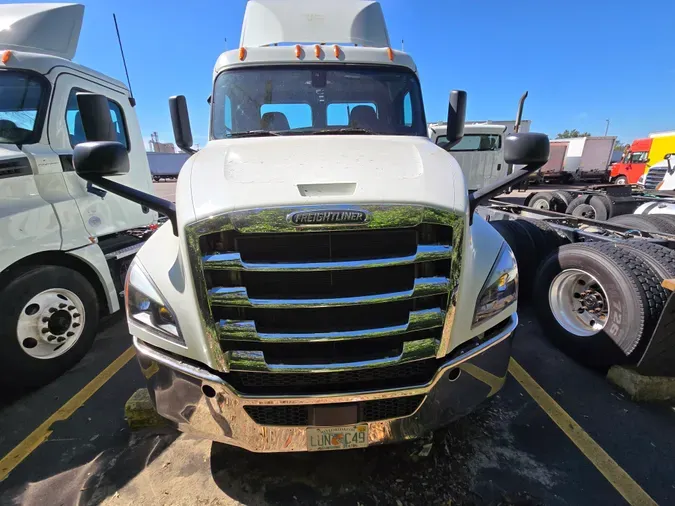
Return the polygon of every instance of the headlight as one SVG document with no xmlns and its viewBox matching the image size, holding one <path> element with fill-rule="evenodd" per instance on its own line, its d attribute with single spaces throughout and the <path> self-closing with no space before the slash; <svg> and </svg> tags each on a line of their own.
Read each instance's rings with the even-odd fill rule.
<svg viewBox="0 0 675 506">
<path fill-rule="evenodd" d="M 181 335 L 173 312 L 160 294 L 159 291 L 139 263 L 133 261 L 127 275 L 125 287 L 125 297 L 127 313 L 129 317 L 147 327 L 164 339 L 180 344 L 184 344 L 184 340 Z"/>
<path fill-rule="evenodd" d="M 518 272 L 515 258 L 510 248 L 507 244 L 503 244 L 498 257 L 478 297 L 472 327 L 476 326 L 488 319 L 496 315 L 508 306 L 517 300 L 518 284 Z"/>
</svg>

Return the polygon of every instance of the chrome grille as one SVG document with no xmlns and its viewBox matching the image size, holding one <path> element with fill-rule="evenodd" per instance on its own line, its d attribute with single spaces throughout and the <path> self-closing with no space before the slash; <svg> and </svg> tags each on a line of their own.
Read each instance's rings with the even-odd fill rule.
<svg viewBox="0 0 675 506">
<path fill-rule="evenodd" d="M 267 393 L 290 393 L 296 387 L 321 384 L 330 392 L 336 385 L 328 377 L 355 371 L 394 368 L 435 358 L 443 347 L 443 330 L 447 316 L 449 297 L 458 280 L 463 220 L 454 214 L 416 206 L 360 206 L 346 208 L 369 212 L 372 220 L 364 224 L 339 225 L 331 224 L 298 226 L 287 222 L 286 216 L 303 208 L 288 208 L 234 213 L 188 227 L 188 240 L 193 256 L 195 281 L 198 292 L 204 296 L 205 325 L 216 350 L 221 354 L 223 368 L 235 388 L 248 390 L 236 375 L 278 378 L 283 375 L 296 380 L 284 390 L 283 381 L 267 381 Z M 302 381 L 305 376 L 323 376 L 327 381 Z M 420 378 L 410 378 L 410 384 L 419 384 Z"/>
<path fill-rule="evenodd" d="M 645 181 L 645 189 L 656 189 L 657 185 L 662 182 L 665 175 L 667 171 L 667 167 L 651 167 L 648 172 Z"/>
</svg>

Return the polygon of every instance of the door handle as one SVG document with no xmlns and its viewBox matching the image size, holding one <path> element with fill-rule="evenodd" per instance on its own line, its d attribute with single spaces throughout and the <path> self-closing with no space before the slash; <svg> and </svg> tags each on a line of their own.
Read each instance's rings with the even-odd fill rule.
<svg viewBox="0 0 675 506">
<path fill-rule="evenodd" d="M 497 166 L 497 170 L 498 172 L 501 168 L 501 163 L 498 163 Z"/>
</svg>

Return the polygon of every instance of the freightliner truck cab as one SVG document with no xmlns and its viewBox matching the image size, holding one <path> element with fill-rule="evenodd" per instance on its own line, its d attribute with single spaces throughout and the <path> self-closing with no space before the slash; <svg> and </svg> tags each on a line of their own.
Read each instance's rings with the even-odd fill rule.
<svg viewBox="0 0 675 506">
<path fill-rule="evenodd" d="M 429 140 L 416 64 L 408 54 L 391 49 L 382 11 L 378 2 L 273 1 L 251 0 L 247 5 L 239 48 L 220 55 L 214 69 L 209 143 L 187 161 L 178 178 L 175 206 L 110 181 L 109 177 L 129 169 L 126 153 L 116 142 L 95 139 L 76 148 L 75 166 L 78 173 L 101 187 L 154 208 L 170 218 L 139 251 L 128 273 L 126 295 L 129 327 L 156 410 L 182 430 L 258 452 L 332 450 L 367 446 L 416 438 L 467 413 L 501 388 L 506 375 L 513 334 L 517 326 L 517 267 L 510 248 L 487 222 L 473 213 L 478 203 L 523 179 L 548 159 L 548 138 L 541 134 L 514 134 L 504 140 L 505 163 L 529 164 L 510 178 L 468 195 L 466 180 L 452 155 Z M 169 99 L 177 145 L 188 151 L 192 142 L 185 98 Z M 449 144 L 462 140 L 466 93 L 451 92 L 447 133 Z M 93 96 L 79 101 L 85 124 L 106 120 Z"/>
</svg>

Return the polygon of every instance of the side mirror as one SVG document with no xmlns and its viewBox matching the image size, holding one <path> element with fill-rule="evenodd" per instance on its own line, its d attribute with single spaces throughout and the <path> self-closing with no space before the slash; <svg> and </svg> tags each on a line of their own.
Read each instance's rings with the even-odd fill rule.
<svg viewBox="0 0 675 506">
<path fill-rule="evenodd" d="M 129 158 L 127 150 L 121 143 L 114 141 L 93 141 L 81 143 L 75 146 L 73 156 L 73 165 L 78 175 L 89 182 L 112 193 L 131 201 L 147 207 L 167 216 L 172 224 L 174 235 L 178 236 L 177 218 L 175 205 L 171 202 L 104 177 L 129 173 Z M 107 110 L 106 114 L 110 117 Z"/>
<path fill-rule="evenodd" d="M 92 176 L 106 176 L 124 174 L 129 173 L 129 159 L 127 150 L 121 143 L 113 141 L 95 141 L 81 143 L 75 146 L 73 156 L 73 165 L 78 175 L 86 179 Z"/>
<path fill-rule="evenodd" d="M 182 150 L 190 154 L 196 153 L 192 148 L 193 141 L 186 99 L 183 95 L 170 97 L 169 102 L 170 112 L 174 134 L 177 146 Z"/>
<path fill-rule="evenodd" d="M 76 95 L 80 117 L 87 141 L 117 141 L 116 133 L 112 122 L 108 99 L 104 96 L 99 94 L 83 92 L 78 92 Z"/>
<path fill-rule="evenodd" d="M 547 135 L 538 133 L 512 133 L 505 138 L 504 145 L 504 156 L 505 162 L 509 164 L 526 165 L 544 164 L 548 161 L 550 148 L 549 140 Z"/>
<path fill-rule="evenodd" d="M 504 145 L 504 156 L 506 164 L 526 165 L 515 171 L 506 178 L 470 194 L 469 199 L 470 218 L 481 201 L 494 197 L 502 193 L 510 187 L 514 187 L 527 178 L 529 174 L 539 169 L 548 161 L 550 148 L 548 136 L 541 133 L 512 133 L 505 138 Z"/>
<path fill-rule="evenodd" d="M 443 147 L 448 150 L 462 139 L 464 135 L 464 129 L 466 109 L 467 95 L 466 91 L 452 90 L 450 94 L 447 123 L 447 135 L 448 144 Z"/>
</svg>

